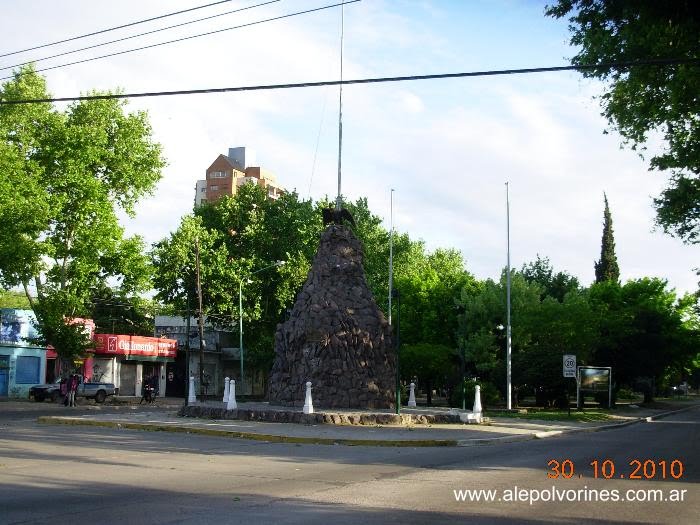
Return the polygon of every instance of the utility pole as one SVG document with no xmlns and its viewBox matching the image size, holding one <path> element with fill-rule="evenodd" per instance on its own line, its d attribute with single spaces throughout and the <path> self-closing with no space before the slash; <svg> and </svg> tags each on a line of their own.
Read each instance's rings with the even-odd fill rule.
<svg viewBox="0 0 700 525">
<path fill-rule="evenodd" d="M 506 352 L 507 398 L 507 409 L 512 410 L 512 380 L 511 357 L 512 352 L 511 343 L 511 278 L 510 255 L 510 231 L 509 208 L 509 183 L 505 182 L 506 188 L 507 234 L 507 326 L 506 330 L 507 344 Z"/>
<path fill-rule="evenodd" d="M 389 283 L 388 306 L 388 322 L 391 327 L 392 323 L 392 302 L 393 280 L 393 195 L 394 189 L 392 188 L 390 192 L 390 227 L 389 250 Z"/>
<path fill-rule="evenodd" d="M 200 396 L 203 396 L 204 378 L 204 368 L 203 370 L 204 360 L 203 355 L 204 353 L 205 345 L 203 333 L 203 306 L 200 273 L 200 259 L 199 242 L 197 236 L 196 241 L 196 278 L 198 301 L 198 318 L 199 340 L 199 365 L 200 387 Z"/>
<path fill-rule="evenodd" d="M 392 298 L 395 292 L 398 299 L 398 290 L 393 290 L 393 195 L 394 189 L 392 188 L 390 192 L 390 227 L 389 250 L 389 284 L 388 307 L 388 323 L 392 330 L 392 338 L 395 338 L 396 350 L 396 381 L 395 390 L 396 414 L 400 414 L 401 406 L 400 375 L 400 358 L 398 326 L 394 335 L 392 324 Z M 400 301 L 399 304 L 399 312 L 400 310 Z"/>
<path fill-rule="evenodd" d="M 186 357 L 185 372 L 186 370 L 185 387 L 185 406 L 188 406 L 190 378 L 190 332 L 191 326 L 190 322 L 191 318 L 190 303 L 191 282 L 185 282 L 186 296 L 186 313 L 187 317 L 186 324 L 186 337 L 185 341 Z"/>
<path fill-rule="evenodd" d="M 341 4 L 341 26 L 340 49 L 340 78 L 341 82 L 339 85 L 339 103 L 338 126 L 338 186 L 336 202 L 336 211 L 340 212 L 342 204 L 341 176 L 342 170 L 342 96 L 343 64 L 343 52 L 344 30 L 344 6 Z"/>
</svg>

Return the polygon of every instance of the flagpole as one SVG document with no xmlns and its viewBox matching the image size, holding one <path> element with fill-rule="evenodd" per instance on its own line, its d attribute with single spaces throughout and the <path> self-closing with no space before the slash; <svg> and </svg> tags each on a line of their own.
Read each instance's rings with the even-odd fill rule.
<svg viewBox="0 0 700 525">
<path fill-rule="evenodd" d="M 506 182 L 506 200 L 507 222 L 507 329 L 506 333 L 507 341 L 506 355 L 507 381 L 507 409 L 512 410 L 512 378 L 511 357 L 512 353 L 511 340 L 511 277 L 510 254 L 510 230 L 509 207 L 509 182 Z"/>
</svg>

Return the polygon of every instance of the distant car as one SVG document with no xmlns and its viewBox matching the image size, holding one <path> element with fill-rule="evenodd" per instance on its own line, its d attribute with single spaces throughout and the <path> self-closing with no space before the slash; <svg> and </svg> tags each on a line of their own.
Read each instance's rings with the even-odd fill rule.
<svg viewBox="0 0 700 525">
<path fill-rule="evenodd" d="M 61 397 L 61 393 L 60 389 L 61 385 L 61 380 L 59 377 L 54 383 L 37 385 L 33 386 L 29 389 L 29 398 L 37 402 L 42 402 L 49 398 L 53 402 L 58 401 Z"/>
<path fill-rule="evenodd" d="M 687 396 L 689 392 L 689 386 L 687 382 L 685 382 L 681 384 L 680 385 L 671 387 L 671 388 L 673 395 L 685 395 Z"/>
<path fill-rule="evenodd" d="M 114 384 L 110 383 L 84 382 L 81 379 L 76 392 L 76 397 L 84 397 L 88 399 L 93 399 L 98 403 L 104 403 L 107 397 L 115 394 L 116 389 Z M 57 379 L 54 383 L 32 386 L 29 390 L 29 397 L 37 402 L 42 402 L 48 399 L 55 402 L 62 398 L 61 389 L 61 379 Z"/>
</svg>

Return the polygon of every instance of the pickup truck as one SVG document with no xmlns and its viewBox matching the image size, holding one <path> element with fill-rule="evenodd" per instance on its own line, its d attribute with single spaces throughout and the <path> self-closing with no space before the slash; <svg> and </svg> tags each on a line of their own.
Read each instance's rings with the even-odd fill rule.
<svg viewBox="0 0 700 525">
<path fill-rule="evenodd" d="M 88 399 L 93 399 L 98 403 L 102 403 L 106 400 L 107 396 L 115 395 L 115 384 L 109 383 L 85 382 L 81 379 L 76 392 L 76 397 L 84 397 Z M 37 402 L 42 402 L 47 399 L 55 402 L 62 398 L 61 389 L 61 379 L 57 379 L 55 383 L 38 385 L 32 386 L 29 390 L 29 398 L 33 399 Z"/>
</svg>

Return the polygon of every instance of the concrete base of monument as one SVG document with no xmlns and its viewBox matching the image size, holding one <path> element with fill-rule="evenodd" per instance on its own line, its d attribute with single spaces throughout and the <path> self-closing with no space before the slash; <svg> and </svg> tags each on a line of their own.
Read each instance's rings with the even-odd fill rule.
<svg viewBox="0 0 700 525">
<path fill-rule="evenodd" d="M 317 408 L 314 413 L 305 414 L 302 407 L 285 407 L 272 405 L 268 403 L 239 403 L 236 410 L 226 410 L 226 406 L 221 402 L 210 402 L 192 403 L 182 407 L 178 413 L 179 416 L 221 420 L 226 419 L 250 421 L 308 424 L 355 425 L 375 426 L 380 425 L 403 426 L 442 424 L 485 424 L 489 421 L 480 414 L 444 408 L 412 408 L 402 407 L 400 415 L 391 410 L 329 409 Z"/>
</svg>

